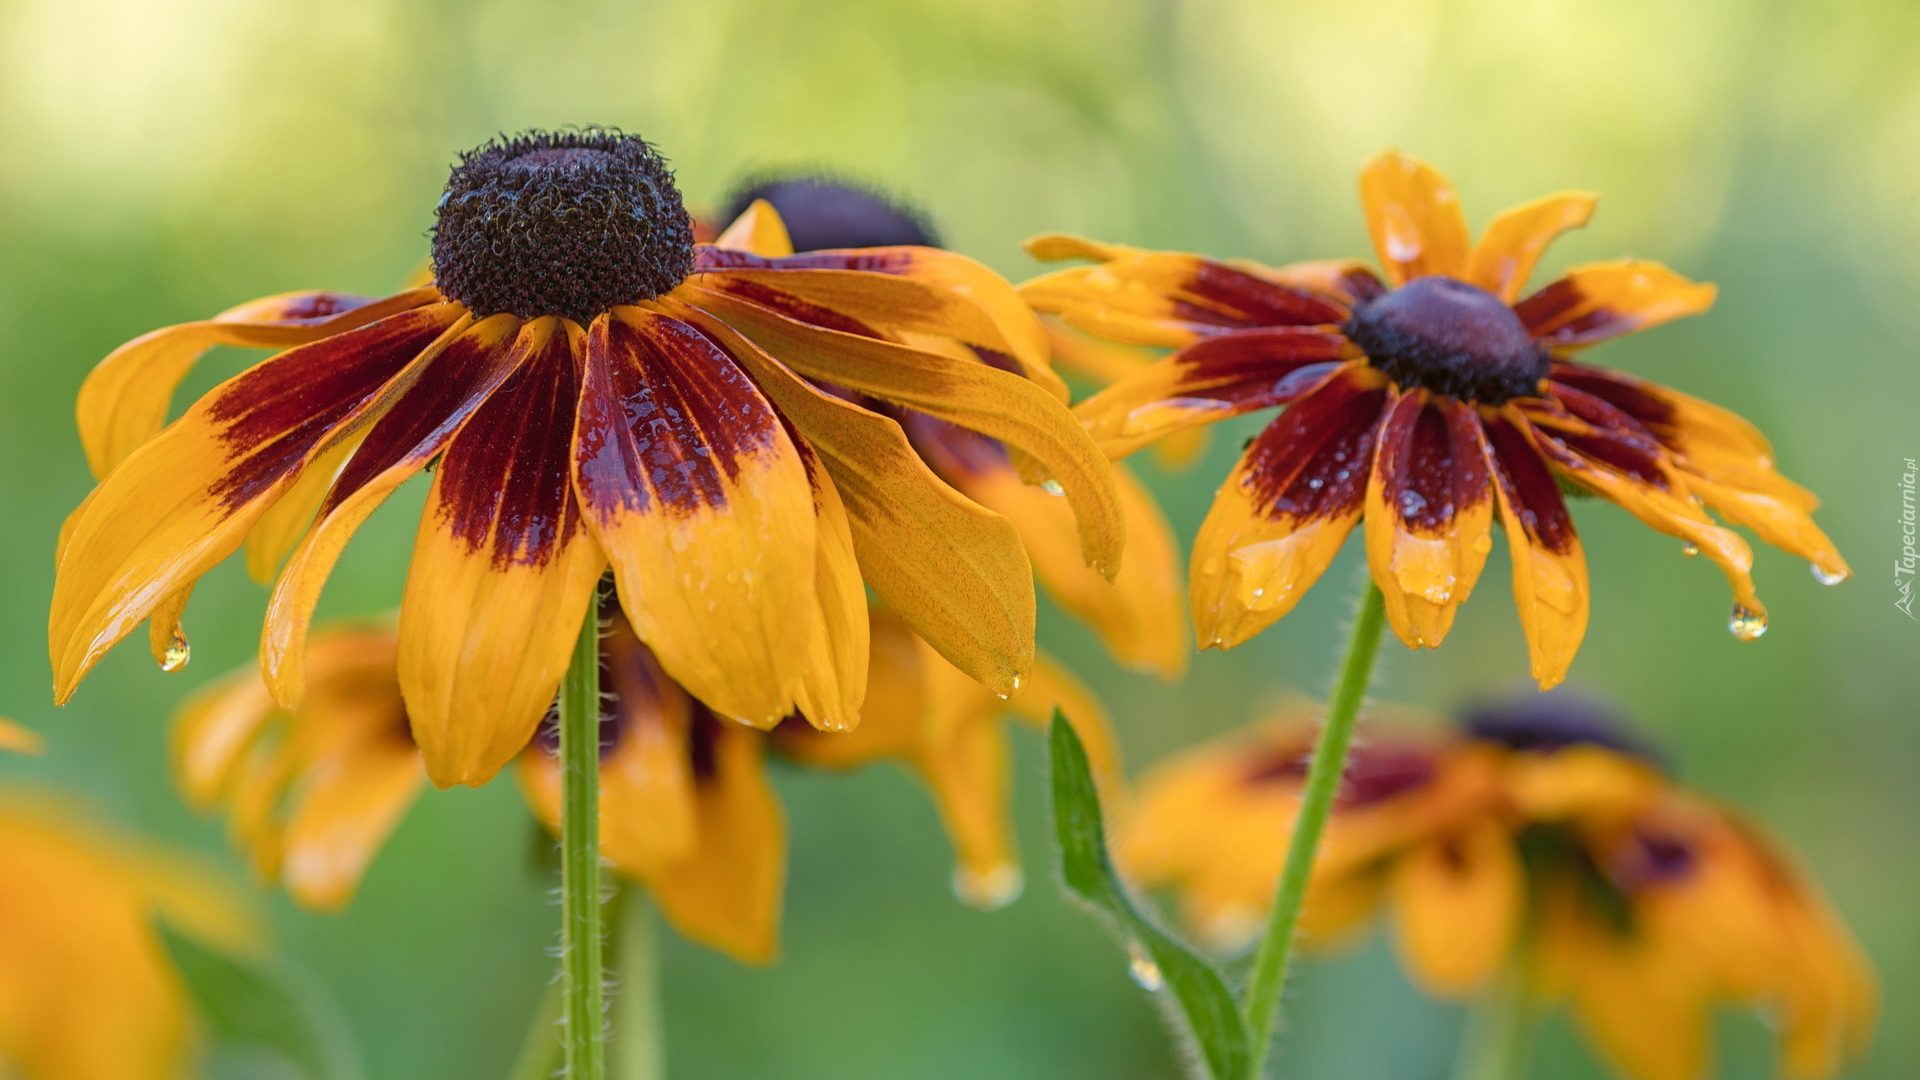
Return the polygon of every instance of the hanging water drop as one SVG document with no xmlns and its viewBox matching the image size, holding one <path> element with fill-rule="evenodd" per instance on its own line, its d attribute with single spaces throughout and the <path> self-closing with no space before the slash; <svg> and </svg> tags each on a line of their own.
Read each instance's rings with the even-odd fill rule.
<svg viewBox="0 0 1920 1080">
<path fill-rule="evenodd" d="M 1768 620 L 1764 612 L 1756 612 L 1737 603 L 1733 606 L 1727 626 L 1732 634 L 1743 641 L 1753 641 L 1764 635 L 1768 628 Z"/>
<path fill-rule="evenodd" d="M 1042 482 L 1039 486 L 1042 490 L 1053 496 L 1064 497 L 1065 493 L 1063 486 L 1056 479 L 1049 479 Z"/>
<path fill-rule="evenodd" d="M 1149 992 L 1157 992 L 1165 986 L 1164 977 L 1158 965 L 1154 962 L 1140 943 L 1134 942 L 1128 946 L 1128 973 L 1135 983 Z"/>
<path fill-rule="evenodd" d="M 177 626 L 172 632 L 170 642 L 161 659 L 160 664 L 161 671 L 169 673 L 176 672 L 187 666 L 191 658 L 191 648 L 183 632 Z"/>
<path fill-rule="evenodd" d="M 1846 581 L 1850 576 L 1850 572 L 1844 569 L 1836 571 L 1830 571 L 1815 563 L 1809 565 L 1810 572 L 1816 581 L 1825 586 L 1834 586 Z"/>
<path fill-rule="evenodd" d="M 1685 556 L 1690 558 L 1700 555 L 1700 547 L 1695 543 L 1688 541 L 1683 546 L 1682 551 Z"/>
</svg>

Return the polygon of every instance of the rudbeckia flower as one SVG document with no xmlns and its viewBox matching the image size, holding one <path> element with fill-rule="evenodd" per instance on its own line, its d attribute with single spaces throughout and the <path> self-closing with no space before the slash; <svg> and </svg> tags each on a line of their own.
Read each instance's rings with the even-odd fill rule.
<svg viewBox="0 0 1920 1080">
<path fill-rule="evenodd" d="M 1651 261 L 1628 259 L 1578 266 L 1529 296 L 1524 286 L 1549 241 L 1591 216 L 1595 196 L 1563 192 L 1503 212 L 1473 245 L 1453 186 L 1432 167 L 1389 151 L 1362 169 L 1360 194 L 1385 280 L 1357 261 L 1321 262 L 1275 268 L 1047 235 L 1028 244 L 1039 259 L 1086 258 L 1097 264 L 1043 275 L 1021 289 L 1034 308 L 1120 342 L 1174 347 L 1172 355 L 1081 403 L 1075 411 L 1115 459 L 1166 436 L 1248 412 L 1285 407 L 1251 442 L 1216 497 L 1192 551 L 1190 594 L 1200 644 L 1232 648 L 1291 610 L 1363 519 L 1367 559 L 1396 634 L 1410 647 L 1438 647 L 1482 570 L 1497 517 L 1509 541 L 1515 594 L 1535 677 L 1546 688 L 1562 680 L 1584 632 L 1590 599 L 1585 560 L 1561 488 L 1606 498 L 1717 562 L 1734 587 L 1733 633 L 1751 639 L 1765 630 L 1765 611 L 1752 587 L 1750 547 L 1706 510 L 1809 562 L 1822 583 L 1841 581 L 1849 569 L 1810 516 L 1816 497 L 1776 473 L 1768 441 L 1746 420 L 1697 398 L 1578 359 L 1592 345 L 1708 309 L 1716 292 Z"/>
<path fill-rule="evenodd" d="M 1337 945 L 1385 910 L 1407 974 L 1431 995 L 1458 999 L 1486 988 L 1500 970 L 1519 970 L 1524 994 L 1535 1003 L 1565 1001 L 1598 1052 L 1635 1080 L 1694 1080 L 1709 1073 L 1713 1007 L 1736 1003 L 1764 1011 L 1779 1030 L 1779 1072 L 1792 1080 L 1825 1080 L 1865 1046 L 1877 1008 L 1873 977 L 1855 943 L 1819 891 L 1778 847 L 1732 808 L 1678 786 L 1644 747 L 1593 705 L 1556 695 L 1469 713 L 1464 731 L 1452 734 L 1408 724 L 1375 726 L 1368 744 L 1355 750 L 1309 889 L 1304 921 L 1310 945 Z M 1311 740 L 1311 715 L 1301 710 L 1163 765 L 1144 780 L 1116 847 L 1120 863 L 1141 885 L 1176 888 L 1188 923 L 1215 947 L 1238 948 L 1258 930 L 1278 874 Z"/>
<path fill-rule="evenodd" d="M 765 727 L 798 710 L 825 728 L 852 727 L 865 681 L 867 587 L 962 669 L 1000 693 L 1015 690 L 1032 662 L 1033 600 L 1028 560 L 1008 522 L 940 482 L 917 457 L 896 421 L 815 387 L 818 379 L 1000 439 L 1028 478 L 1056 482 L 1078 517 L 1081 557 L 1106 574 L 1117 571 L 1123 526 L 1111 472 L 1084 431 L 1043 383 L 1047 362 L 1032 315 L 1008 285 L 974 261 L 933 248 L 899 247 L 763 258 L 734 246 L 700 246 L 662 159 L 640 138 L 595 130 L 522 135 L 470 151 L 453 171 L 433 231 L 434 284 L 375 301 L 323 292 L 274 297 L 134 340 L 105 359 L 80 391 L 79 428 L 99 484 L 63 529 L 49 635 L 59 701 L 107 650 L 146 619 L 163 665 L 185 660 L 179 617 L 196 578 L 246 543 L 256 572 L 280 564 L 262 635 L 261 665 L 275 702 L 293 708 L 304 694 L 307 628 L 322 585 L 351 533 L 401 482 L 434 467 L 400 613 L 398 675 L 430 780 L 479 785 L 522 750 L 551 703 L 597 582 L 610 564 L 628 620 L 674 680 L 717 713 Z M 290 348 L 220 385 L 163 428 L 170 394 L 193 360 L 214 344 Z M 957 341 L 993 352 L 1013 371 L 920 346 Z"/>
<path fill-rule="evenodd" d="M 0 1074 L 47 1080 L 176 1080 L 189 1074 L 195 1038 L 186 992 L 153 926 L 156 919 L 185 934 L 231 951 L 254 947 L 259 929 L 233 896 L 196 865 L 173 855 L 75 824 L 82 816 L 70 805 L 11 795 L 0 798 L 0 997 Z"/>
<path fill-rule="evenodd" d="M 865 720 L 853 734 L 818 733 L 801 717 L 789 718 L 770 734 L 718 714 L 672 679 L 612 600 L 603 603 L 601 760 L 600 809 L 602 853 L 621 873 L 645 885 L 680 932 L 746 962 L 765 962 L 775 954 L 786 858 L 785 819 L 764 767 L 768 753 L 807 766 L 840 768 L 887 756 L 904 760 L 925 778 L 960 853 L 955 889 L 971 903 L 1005 902 L 1019 887 L 1006 825 L 1004 743 L 990 722 L 1006 711 L 1037 720 L 1062 706 L 1092 745 L 1111 748 L 1104 709 L 1074 681 L 1042 657 L 1029 684 L 1005 702 L 962 674 L 889 612 L 875 610 Z M 277 706 L 257 668 L 239 670 L 209 685 L 182 704 L 174 730 L 175 779 L 196 808 L 225 810 L 233 837 L 265 879 L 280 881 L 298 903 L 318 911 L 348 904 L 372 861 L 426 784 L 426 768 L 411 731 L 398 673 L 400 639 L 389 625 L 345 625 L 317 630 L 309 649 L 310 689 L 297 710 Z M 517 754 L 521 787 L 536 815 L 551 829 L 561 821 L 556 731 L 551 716 Z M 1118 774 L 1109 748 L 1107 777 Z"/>
<path fill-rule="evenodd" d="M 1085 563 L 1074 515 L 1057 486 L 1035 487 L 1016 466 L 1015 453 L 1003 440 L 964 427 L 932 412 L 887 402 L 822 379 L 821 387 L 898 421 L 920 458 L 943 480 L 980 505 L 1004 516 L 1021 536 L 1041 586 L 1066 611 L 1092 627 L 1119 663 L 1172 680 L 1184 673 L 1190 651 L 1182 624 L 1177 554 L 1170 527 L 1148 490 L 1124 466 L 1115 470 L 1126 529 L 1124 565 L 1110 580 Z M 937 248 L 940 242 L 926 214 L 856 182 L 820 174 L 770 175 L 744 181 L 728 199 L 724 220 L 735 223 L 716 244 L 739 243 L 760 256 L 784 256 L 819 248 L 834 249 L 903 244 Z M 1023 374 L 1064 402 L 1068 389 L 1049 367 L 1022 367 L 1009 357 L 962 341 L 908 338 L 921 347 Z M 1026 345 L 1044 357 L 1060 338 L 1027 322 Z"/>
</svg>

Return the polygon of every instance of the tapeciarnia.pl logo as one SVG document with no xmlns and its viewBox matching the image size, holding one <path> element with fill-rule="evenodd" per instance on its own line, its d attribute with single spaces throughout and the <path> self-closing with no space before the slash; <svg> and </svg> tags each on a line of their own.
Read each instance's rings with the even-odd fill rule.
<svg viewBox="0 0 1920 1080">
<path fill-rule="evenodd" d="M 1896 594 L 1895 606 L 1910 618 L 1920 622 L 1913 609 L 1913 587 L 1916 568 L 1916 519 L 1916 474 L 1920 472 L 1914 458 L 1903 459 L 1905 469 L 1901 478 L 1902 507 L 1900 521 L 1902 536 L 1902 554 L 1894 563 Z"/>
</svg>

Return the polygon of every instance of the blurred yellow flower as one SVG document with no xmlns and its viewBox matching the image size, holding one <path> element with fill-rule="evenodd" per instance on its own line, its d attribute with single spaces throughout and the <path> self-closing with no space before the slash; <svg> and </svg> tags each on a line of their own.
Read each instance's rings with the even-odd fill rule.
<svg viewBox="0 0 1920 1080">
<path fill-rule="evenodd" d="M 1647 751 L 1592 705 L 1557 695 L 1477 710 L 1459 733 L 1411 723 L 1377 724 L 1353 754 L 1310 884 L 1302 925 L 1310 945 L 1330 948 L 1356 936 L 1375 912 L 1387 912 L 1402 962 L 1413 982 L 1436 997 L 1459 998 L 1486 989 L 1500 970 L 1517 970 L 1526 995 L 1538 1001 L 1565 1001 L 1598 1051 L 1636 1080 L 1694 1080 L 1709 1073 L 1713 1005 L 1731 1002 L 1763 1010 L 1780 1029 L 1779 1071 L 1791 1080 L 1826 1080 L 1863 1049 L 1877 1011 L 1877 990 L 1865 959 L 1820 892 L 1775 845 L 1732 809 L 1673 783 Z M 1281 866 L 1313 735 L 1310 709 L 1301 707 L 1159 766 L 1144 779 L 1115 845 L 1119 864 L 1141 886 L 1175 888 L 1185 921 L 1209 944 L 1224 951 L 1246 946 L 1261 927 Z"/>
<path fill-rule="evenodd" d="M 258 946 L 259 928 L 237 899 L 196 866 L 179 858 L 83 826 L 84 815 L 69 805 L 10 794 L 0 797 L 0 1074 L 46 1080 L 180 1080 L 189 1074 L 192 1026 L 186 995 L 153 927 L 156 919 L 206 942 L 241 951 Z"/>
<path fill-rule="evenodd" d="M 763 767 L 768 752 L 811 767 L 842 768 L 886 757 L 900 760 L 921 775 L 938 803 L 959 855 L 955 890 L 968 902 L 990 906 L 1012 899 L 1021 880 L 1009 839 L 1004 740 L 996 718 L 1008 713 L 1038 724 L 1061 706 L 1101 752 L 1108 778 L 1119 776 L 1104 708 L 1078 682 L 1042 656 L 1031 684 L 1004 701 L 952 666 L 893 614 L 875 608 L 865 715 L 855 733 L 822 733 L 796 715 L 768 732 L 722 717 L 672 679 L 610 598 L 603 606 L 602 687 L 610 702 L 601 724 L 601 851 L 619 871 L 649 887 L 668 920 L 685 935 L 748 962 L 768 962 L 776 951 L 786 855 L 784 814 Z M 397 670 L 399 636 L 388 626 L 343 626 L 318 630 L 310 647 L 310 690 L 291 712 L 276 704 L 256 668 L 241 669 L 200 690 L 181 707 L 174 729 L 175 778 L 194 806 L 226 811 L 233 837 L 265 879 L 279 880 L 303 906 L 330 911 L 348 904 L 371 862 L 425 785 L 425 764 L 412 739 Z M 561 820 L 556 729 L 550 717 L 518 752 L 520 784 L 532 809 L 550 829 Z"/>
<path fill-rule="evenodd" d="M 1195 628 L 1202 646 L 1236 647 L 1290 611 L 1364 518 L 1367 557 L 1393 629 L 1409 647 L 1438 647 L 1484 566 L 1496 516 L 1507 534 L 1517 603 L 1536 678 L 1544 689 L 1562 681 L 1586 629 L 1589 597 L 1586 562 L 1560 487 L 1607 498 L 1719 563 L 1734 587 L 1732 631 L 1743 638 L 1759 637 L 1767 618 L 1751 582 L 1752 553 L 1744 539 L 1715 523 L 1705 507 L 1809 562 L 1824 584 L 1845 579 L 1848 566 L 1810 517 L 1819 500 L 1775 472 L 1769 443 L 1751 424 L 1716 405 L 1573 358 L 1591 345 L 1708 309 L 1716 293 L 1653 262 L 1630 259 L 1583 265 L 1522 300 L 1526 280 L 1552 238 L 1589 220 L 1596 197 L 1568 191 L 1507 210 L 1472 245 L 1456 191 L 1426 164 L 1390 151 L 1368 162 L 1360 177 L 1366 216 L 1386 283 L 1358 261 L 1306 263 L 1276 269 L 1047 235 L 1028 244 L 1038 259 L 1084 258 L 1097 264 L 1043 275 L 1021 287 L 1030 304 L 1081 329 L 1123 342 L 1173 347 L 1175 353 L 1082 402 L 1075 410 L 1109 455 L 1118 459 L 1169 435 L 1254 411 L 1287 406 L 1253 441 L 1217 495 L 1191 555 L 1190 589 Z"/>
</svg>

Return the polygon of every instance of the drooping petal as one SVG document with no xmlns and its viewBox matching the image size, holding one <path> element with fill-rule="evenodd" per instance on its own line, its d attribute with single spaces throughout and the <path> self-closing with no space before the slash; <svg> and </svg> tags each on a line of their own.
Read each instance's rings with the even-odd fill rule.
<svg viewBox="0 0 1920 1080">
<path fill-rule="evenodd" d="M 698 842 L 693 854 L 646 878 L 667 920 L 685 936 L 718 949 L 746 963 L 766 964 L 776 955 L 786 860 L 786 828 L 778 799 L 764 773 L 763 756 L 764 736 L 740 725 L 716 719 L 702 710 L 694 731 L 697 786 Z"/>
<path fill-rule="evenodd" d="M 693 854 L 698 838 L 691 737 L 695 702 L 662 671 L 655 656 L 641 643 L 613 601 L 603 601 L 602 610 L 609 623 L 602 637 L 603 691 L 610 694 L 616 710 L 601 723 L 599 819 L 603 855 L 628 876 L 644 877 Z M 561 773 L 555 754 L 558 746 L 557 716 L 552 718 L 518 758 L 518 773 L 523 793 L 539 819 L 557 835 L 562 823 Z"/>
<path fill-rule="evenodd" d="M 1167 435 L 1242 414 L 1290 403 L 1320 385 L 1344 362 L 1357 357 L 1357 350 L 1337 331 L 1296 328 L 1265 328 L 1228 333 L 1187 347 L 1106 388 L 1077 405 L 1074 411 L 1103 451 L 1116 461 Z"/>
<path fill-rule="evenodd" d="M 410 363 L 463 316 L 458 305 L 441 304 L 410 311 L 283 353 L 222 384 L 111 472 L 76 516 L 62 551 L 48 633 L 59 701 L 66 701 L 85 671 L 159 605 L 240 546 L 251 525 L 289 488 L 312 459 L 378 415 L 418 372 Z"/>
<path fill-rule="evenodd" d="M 1382 590 L 1390 624 L 1408 647 L 1439 647 L 1458 607 L 1468 598 L 1491 548 L 1492 499 L 1480 423 L 1469 406 L 1454 400 L 1437 401 L 1422 389 L 1399 396 L 1382 420 L 1366 496 L 1365 537 L 1372 577 Z"/>
<path fill-rule="evenodd" d="M 796 445 L 802 448 L 808 467 L 817 524 L 814 608 L 807 659 L 796 693 L 796 707 L 809 723 L 840 734 L 858 726 L 867 685 L 870 648 L 868 606 L 849 513 L 824 465 L 799 435 L 793 435 Z"/>
<path fill-rule="evenodd" d="M 916 754 L 928 729 L 927 708 L 929 685 L 926 656 L 936 655 L 901 616 L 877 605 L 870 609 L 868 681 L 858 728 L 848 732 L 826 732 L 791 718 L 771 732 L 774 746 L 782 756 L 818 769 L 850 769 L 884 759 L 909 760 Z"/>
<path fill-rule="evenodd" d="M 525 746 L 556 693 L 606 558 L 583 526 L 570 481 L 575 414 L 581 391 L 575 356 L 582 344 L 572 340 L 529 358 L 476 410 L 442 454 L 417 535 L 401 610 L 399 672 L 413 731 L 432 780 L 439 787 L 483 784 Z M 571 324 L 564 324 L 569 340 L 579 333 Z"/>
<path fill-rule="evenodd" d="M 1090 626 L 1122 665 L 1173 680 L 1185 671 L 1189 649 L 1177 555 L 1170 527 L 1143 485 L 1122 467 L 1115 470 L 1127 527 L 1126 560 L 1111 583 L 1084 564 L 1074 518 L 1064 499 L 1022 481 L 1010 464 L 989 462 L 978 468 L 945 467 L 935 459 L 936 470 L 973 500 L 1005 516 L 1020 534 L 1041 585 L 1058 604 Z"/>
<path fill-rule="evenodd" d="M 1364 210 L 1375 250 L 1391 284 L 1398 286 L 1418 277 L 1433 275 L 1464 276 L 1469 261 L 1470 237 L 1456 191 L 1445 176 L 1425 163 L 1390 150 L 1371 159 L 1361 171 L 1360 186 Z"/>
<path fill-rule="evenodd" d="M 280 348 L 310 343 L 440 299 L 438 292 L 430 288 L 411 290 L 380 300 L 329 292 L 290 293 L 251 301 L 203 321 L 158 329 L 122 345 L 98 364 L 80 389 L 75 410 L 82 442 L 96 480 L 103 477 L 162 428 L 174 390 L 195 362 L 215 345 Z"/>
<path fill-rule="evenodd" d="M 1718 294 L 1713 284 L 1692 282 L 1661 264 L 1645 260 L 1623 259 L 1574 267 L 1562 277 L 1515 305 L 1514 309 L 1529 332 L 1539 342 L 1556 349 L 1576 349 L 1708 310 Z"/>
<path fill-rule="evenodd" d="M 1711 991 L 1685 962 L 1650 944 L 1596 925 L 1586 931 L 1590 939 L 1582 949 L 1573 994 L 1575 1016 L 1603 1057 L 1624 1073 L 1642 1080 L 1697 1080 L 1707 1072 L 1712 1023 L 1708 1008 Z"/>
<path fill-rule="evenodd" d="M 1518 298 L 1530 274 L 1548 245 L 1560 234 L 1588 223 L 1599 198 L 1591 193 L 1573 191 L 1547 196 L 1504 211 L 1490 223 L 1473 252 L 1464 279 L 1493 293 L 1510 305 Z"/>
<path fill-rule="evenodd" d="M 1118 569 L 1124 529 L 1115 483 L 1108 465 L 1085 431 L 1061 403 L 1028 379 L 988 366 L 809 325 L 709 292 L 686 288 L 701 297 L 699 303 L 798 374 L 919 411 L 1000 440 L 1044 470 L 1063 489 L 1079 520 L 1084 560 L 1110 578 Z"/>
<path fill-rule="evenodd" d="M 1589 611 L 1587 571 L 1584 554 L 1556 483 L 1525 425 L 1502 414 L 1482 412 L 1481 417 L 1487 440 L 1488 459 L 1498 508 L 1512 560 L 1513 592 L 1529 649 L 1531 674 L 1545 690 L 1562 681 L 1584 635 Z"/>
<path fill-rule="evenodd" d="M 809 653 L 818 535 L 812 492 L 802 458 L 773 407 L 725 349 L 684 321 L 636 308 L 622 308 L 613 316 L 596 320 L 588 338 L 586 371 L 575 443 L 574 481 L 588 526 L 612 562 L 623 608 L 666 672 L 709 707 L 757 726 L 769 727 L 790 713 Z"/>
<path fill-rule="evenodd" d="M 970 905 L 986 909 L 999 908 L 1018 896 L 1023 884 L 1011 828 L 1007 775 L 1011 753 L 1004 730 L 992 715 L 999 710 L 977 698 L 984 692 L 945 662 L 930 656 L 928 665 L 928 727 L 911 761 L 933 798 L 957 859 L 952 881 L 956 895 Z"/>
<path fill-rule="evenodd" d="M 1326 568 L 1361 515 L 1376 432 L 1389 393 L 1384 378 L 1370 369 L 1350 365 L 1289 407 L 1256 438 L 1222 486 L 1196 538 L 1191 564 L 1190 597 L 1196 634 L 1201 647 L 1230 648 L 1245 641 L 1288 612 Z"/>
<path fill-rule="evenodd" d="M 935 247 L 902 247 L 811 251 L 766 260 L 739 253 L 702 249 L 696 254 L 699 270 L 719 270 L 718 279 L 747 280 L 803 299 L 817 317 L 786 308 L 777 296 L 769 298 L 773 309 L 826 328 L 847 329 L 842 322 L 865 322 L 884 331 L 940 334 L 1007 358 L 1011 367 L 1065 401 L 1065 388 L 1049 365 L 1045 335 L 1032 310 L 1008 282 L 974 259 Z M 720 284 L 705 276 L 694 279 L 705 288 Z"/>
<path fill-rule="evenodd" d="M 414 801 L 425 779 L 418 751 L 402 737 L 371 740 L 349 752 L 324 758 L 304 775 L 282 838 L 280 876 L 291 895 L 304 906 L 319 911 L 339 910 L 350 901 L 372 860 Z"/>
<path fill-rule="evenodd" d="M 947 659 L 987 687 L 1006 694 L 1018 687 L 1032 663 L 1034 606 L 1031 566 L 1015 530 L 1003 517 L 978 506 L 939 480 L 914 450 L 897 423 L 817 389 L 723 323 L 703 313 L 693 313 L 700 326 L 730 351 L 819 456 L 847 510 L 859 571 L 881 601 L 900 614 Z"/>
<path fill-rule="evenodd" d="M 1020 285 L 1020 293 L 1034 310 L 1057 315 L 1072 326 L 1103 337 L 1132 344 L 1184 347 L 1202 338 L 1226 332 L 1261 327 L 1331 325 L 1346 319 L 1347 308 L 1332 297 L 1193 255 L 1124 249 L 1097 265 L 1055 271 Z"/>
<path fill-rule="evenodd" d="M 1694 545 L 1722 569 L 1733 587 L 1737 605 L 1764 622 L 1765 610 L 1752 586 L 1752 550 L 1739 535 L 1716 524 L 1694 499 L 1683 477 L 1668 464 L 1657 445 L 1638 444 L 1623 433 L 1601 431 L 1573 417 L 1533 407 L 1523 413 L 1533 428 L 1534 441 L 1557 474 L 1616 503 L 1651 527 Z"/>
<path fill-rule="evenodd" d="M 511 315 L 497 315 L 473 324 L 425 359 L 426 369 L 414 386 L 365 433 L 355 455 L 343 465 L 315 508 L 318 514 L 278 579 L 266 611 L 260 647 L 260 665 L 277 702 L 290 709 L 300 702 L 305 686 L 304 656 L 308 630 L 322 587 L 350 537 L 386 497 L 443 451 L 470 416 L 529 357 L 552 353 L 544 363 L 567 363 L 567 341 L 554 319 L 538 320 L 522 329 Z"/>
<path fill-rule="evenodd" d="M 267 510 L 248 533 L 245 543 L 245 558 L 249 576 L 260 585 L 271 585 L 277 577 L 283 561 L 304 536 L 340 471 L 358 448 L 365 432 L 364 428 L 317 456 L 282 497 Z"/>
<path fill-rule="evenodd" d="M 1398 949 L 1411 976 L 1428 992 L 1440 997 L 1459 998 L 1477 991 L 1505 960 L 1522 920 L 1523 869 L 1507 831 L 1489 818 L 1414 847 L 1393 863 L 1392 884 Z"/>
</svg>

